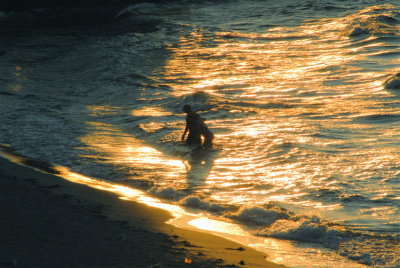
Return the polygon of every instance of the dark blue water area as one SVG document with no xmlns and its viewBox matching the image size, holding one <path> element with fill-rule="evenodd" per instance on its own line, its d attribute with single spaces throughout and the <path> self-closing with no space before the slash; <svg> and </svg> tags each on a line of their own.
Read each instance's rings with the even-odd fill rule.
<svg viewBox="0 0 400 268">
<path fill-rule="evenodd" d="M 128 7 L 136 5 L 158 5 L 164 7 L 166 13 L 171 6 L 175 9 L 179 6 L 194 7 L 203 7 L 209 5 L 213 5 L 219 16 L 226 17 L 226 22 L 217 24 L 231 30 L 261 32 L 269 28 L 277 26 L 296 26 L 306 21 L 311 22 L 317 19 L 345 16 L 366 6 L 392 3 L 396 5 L 396 1 L 327 1 L 310 1 L 306 0 L 298 1 L 289 0 L 277 1 L 240 0 L 228 1 L 192 1 L 188 0 L 178 1 L 140 1 L 130 0 L 108 1 L 89 0 L 79 1 L 26 1 L 22 0 L 16 1 L 3 0 L 0 6 L 0 26 L 11 28 L 53 27 L 85 25 L 89 25 L 94 28 L 99 25 L 103 25 L 127 19 L 132 19 L 132 12 L 121 12 Z M 208 26 L 215 25 L 209 18 L 203 20 L 200 16 L 198 25 Z M 384 17 L 383 22 L 388 24 L 397 23 L 397 19 L 388 19 Z M 232 12 L 232 6 L 241 12 Z M 246 24 L 245 19 L 253 21 Z"/>
</svg>

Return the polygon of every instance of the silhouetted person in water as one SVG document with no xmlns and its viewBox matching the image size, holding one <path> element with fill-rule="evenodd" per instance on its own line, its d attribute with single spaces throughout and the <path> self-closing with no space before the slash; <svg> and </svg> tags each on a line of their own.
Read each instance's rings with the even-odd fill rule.
<svg viewBox="0 0 400 268">
<path fill-rule="evenodd" d="M 204 148 L 212 148 L 212 141 L 214 137 L 213 133 L 209 130 L 205 123 L 203 118 L 200 117 L 197 113 L 193 112 L 190 105 L 183 105 L 183 111 L 187 114 L 186 119 L 186 126 L 184 132 L 182 136 L 182 140 L 184 140 L 187 132 L 189 131 L 188 138 L 187 136 L 186 143 L 188 145 L 193 145 L 199 147 L 201 146 L 201 136 L 205 137 L 204 138 Z"/>
</svg>

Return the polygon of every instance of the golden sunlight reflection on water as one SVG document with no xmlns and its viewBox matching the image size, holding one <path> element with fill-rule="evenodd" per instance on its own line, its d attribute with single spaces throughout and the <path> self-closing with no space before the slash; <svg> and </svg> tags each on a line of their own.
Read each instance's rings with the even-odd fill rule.
<svg viewBox="0 0 400 268">
<path fill-rule="evenodd" d="M 142 172 L 147 176 L 151 177 L 152 176 L 157 177 L 161 174 L 165 176 L 174 178 L 179 177 L 186 167 L 181 160 L 174 159 L 166 157 L 159 151 L 150 146 L 146 145 L 140 140 L 131 135 L 120 130 L 114 126 L 104 123 L 92 122 L 88 122 L 91 131 L 88 135 L 81 137 L 81 141 L 88 146 L 85 150 L 90 150 L 96 152 L 95 156 L 87 155 L 87 157 L 96 157 L 100 158 L 99 161 L 127 167 L 136 172 Z"/>
<path fill-rule="evenodd" d="M 171 54 L 164 67 L 157 71 L 157 80 L 161 77 L 172 90 L 170 94 L 180 98 L 202 90 L 213 107 L 206 112 L 212 116 L 207 121 L 208 125 L 216 131 L 216 142 L 224 148 L 216 156 L 170 155 L 163 142 L 164 136 L 156 136 L 165 128 L 170 128 L 168 139 L 177 141 L 183 130 L 184 117 L 179 121 L 162 122 L 163 118 L 173 116 L 170 110 L 152 105 L 137 107 L 130 112 L 132 116 L 146 118 L 139 127 L 150 136 L 155 135 L 150 141 L 121 130 L 111 124 L 88 122 L 89 133 L 80 140 L 95 152 L 99 160 L 119 166 L 123 169 L 153 179 L 156 185 L 181 190 L 199 191 L 208 198 L 229 204 L 254 206 L 272 202 L 288 208 L 306 209 L 335 216 L 330 211 L 342 210 L 343 206 L 337 199 L 323 199 L 323 193 L 339 193 L 344 190 L 375 196 L 381 193 L 365 181 L 372 177 L 377 177 L 383 182 L 397 176 L 400 171 L 391 167 L 400 166 L 399 149 L 390 140 L 400 136 L 399 128 L 371 127 L 369 120 L 377 115 L 389 116 L 397 114 L 397 109 L 387 105 L 384 100 L 390 98 L 390 93 L 383 91 L 381 85 L 386 73 L 360 64 L 370 56 L 367 48 L 381 44 L 365 42 L 365 46 L 354 45 L 346 35 L 346 23 L 345 19 L 328 19 L 306 23 L 296 28 L 273 28 L 263 33 L 221 32 L 211 34 L 202 29 L 194 29 L 192 33 L 181 36 L 179 45 L 168 47 Z M 93 116 L 118 112 L 118 107 L 92 107 Z M 393 190 L 386 186 L 382 186 L 389 195 Z M 394 67 L 397 59 L 385 60 L 390 62 Z M 390 210 L 386 210 L 388 217 L 392 217 Z M 376 59 L 378 65 L 384 63 Z"/>
<path fill-rule="evenodd" d="M 145 107 L 143 108 L 137 109 L 132 111 L 132 115 L 136 116 L 140 116 L 157 117 L 171 115 L 173 114 L 159 107 Z"/>
<path fill-rule="evenodd" d="M 342 204 L 320 202 L 309 197 L 312 190 L 336 191 L 342 188 L 333 178 L 338 176 L 347 180 L 372 177 L 380 169 L 379 176 L 390 178 L 398 174 L 389 168 L 395 163 L 400 163 L 398 159 L 398 149 L 378 143 L 372 137 L 387 135 L 388 139 L 399 136 L 399 131 L 393 129 L 389 133 L 385 129 L 373 128 L 351 117 L 362 117 L 378 113 L 384 115 L 397 114 L 397 110 L 386 106 L 379 98 L 390 97 L 389 93 L 382 90 L 382 79 L 386 74 L 357 64 L 369 57 L 367 47 L 380 47 L 381 43 L 368 43 L 364 46 L 355 46 L 346 35 L 348 23 L 347 18 L 322 20 L 303 24 L 295 29 L 283 28 L 273 28 L 264 33 L 220 32 L 212 36 L 204 34 L 198 29 L 192 33 L 181 37 L 180 44 L 170 49 L 172 54 L 161 74 L 171 83 L 177 96 L 192 94 L 200 90 L 212 96 L 226 99 L 246 101 L 254 115 L 241 118 L 232 118 L 221 121 L 211 121 L 212 127 L 230 130 L 217 135 L 217 141 L 224 145 L 224 150 L 214 162 L 214 166 L 207 179 L 207 185 L 219 188 L 212 197 L 218 200 L 235 204 L 239 203 L 260 204 L 267 202 L 278 202 L 282 204 L 293 204 L 326 210 L 338 210 Z M 255 185 L 272 185 L 269 189 L 257 190 L 241 187 L 250 181 Z M 376 192 L 366 184 L 355 187 L 359 191 Z M 385 60 L 385 65 L 398 61 L 394 58 Z M 275 104 L 271 109 L 260 104 Z"/>
</svg>

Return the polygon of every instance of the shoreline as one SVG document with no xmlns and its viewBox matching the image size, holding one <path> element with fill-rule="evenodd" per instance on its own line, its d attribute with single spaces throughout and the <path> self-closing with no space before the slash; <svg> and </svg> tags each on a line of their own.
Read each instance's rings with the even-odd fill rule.
<svg viewBox="0 0 400 268">
<path fill-rule="evenodd" d="M 210 233 L 179 228 L 166 223 L 172 216 L 166 211 L 133 201 L 122 200 L 114 193 L 93 188 L 83 184 L 74 183 L 56 175 L 41 172 L 33 168 L 13 162 L 6 157 L 0 156 L 0 247 L 0 267 L 150 267 L 158 263 L 165 267 L 285 267 L 267 261 L 263 253 Z"/>
</svg>

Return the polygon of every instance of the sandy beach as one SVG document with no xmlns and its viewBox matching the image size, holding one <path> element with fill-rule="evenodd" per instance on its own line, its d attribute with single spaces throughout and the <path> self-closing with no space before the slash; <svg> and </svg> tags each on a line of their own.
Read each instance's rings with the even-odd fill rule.
<svg viewBox="0 0 400 268">
<path fill-rule="evenodd" d="M 30 167 L 17 164 L 1 156 L 0 166 L 0 267 L 161 267 L 283 267 L 266 261 L 264 254 L 214 235 L 177 228 L 165 223 L 171 217 L 167 212 L 135 202 L 121 200 L 112 193 L 91 188 L 85 185 L 73 183 L 54 175 L 38 171 Z"/>
</svg>

